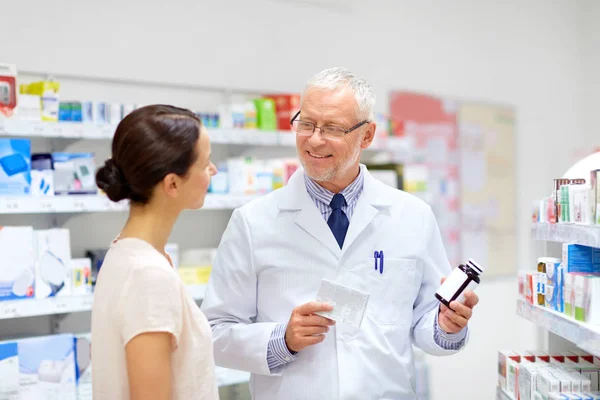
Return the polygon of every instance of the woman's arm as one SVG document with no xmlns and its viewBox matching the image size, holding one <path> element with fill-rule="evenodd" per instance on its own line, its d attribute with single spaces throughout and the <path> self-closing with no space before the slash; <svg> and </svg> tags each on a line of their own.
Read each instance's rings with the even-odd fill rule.
<svg viewBox="0 0 600 400">
<path fill-rule="evenodd" d="M 140 334 L 129 341 L 125 347 L 130 395 L 130 400 L 170 400 L 172 397 L 172 371 L 171 367 L 172 345 L 173 338 L 172 334 L 164 332 L 153 332 Z"/>
</svg>

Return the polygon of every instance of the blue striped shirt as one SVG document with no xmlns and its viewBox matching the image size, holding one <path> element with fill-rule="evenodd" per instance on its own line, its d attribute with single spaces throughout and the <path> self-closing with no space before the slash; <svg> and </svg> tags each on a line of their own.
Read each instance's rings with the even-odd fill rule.
<svg viewBox="0 0 600 400">
<path fill-rule="evenodd" d="M 285 335 L 287 324 L 279 324 L 272 333 L 267 348 L 267 362 L 271 373 L 279 373 L 287 363 L 297 360 L 298 356 L 290 351 L 287 346 L 285 339 Z M 332 210 L 329 204 L 335 194 L 319 185 L 305 174 L 305 183 L 307 191 L 309 195 L 325 220 L 327 220 L 331 214 Z M 442 348 L 448 350 L 458 350 L 464 346 L 467 334 L 468 327 L 455 334 L 448 334 L 441 329 L 438 322 L 438 313 L 436 313 L 434 335 L 434 341 Z M 350 221 L 359 198 L 363 191 L 364 183 L 364 167 L 361 166 L 358 177 L 348 186 L 340 192 L 346 200 L 346 205 L 342 207 L 342 211 L 346 214 Z"/>
</svg>

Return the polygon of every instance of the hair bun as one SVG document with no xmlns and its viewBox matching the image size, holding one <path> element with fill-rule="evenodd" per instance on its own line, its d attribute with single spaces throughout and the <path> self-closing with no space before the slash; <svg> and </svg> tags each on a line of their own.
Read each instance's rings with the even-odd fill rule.
<svg viewBox="0 0 600 400">
<path fill-rule="evenodd" d="M 104 166 L 99 169 L 96 174 L 96 178 L 97 186 L 106 193 L 109 199 L 115 202 L 125 199 L 129 199 L 132 193 L 130 186 L 124 177 L 119 167 L 115 164 L 114 160 L 111 158 L 106 160 Z"/>
</svg>

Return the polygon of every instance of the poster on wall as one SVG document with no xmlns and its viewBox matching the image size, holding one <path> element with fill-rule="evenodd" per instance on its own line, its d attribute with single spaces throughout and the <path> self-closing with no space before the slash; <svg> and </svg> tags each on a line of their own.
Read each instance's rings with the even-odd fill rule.
<svg viewBox="0 0 600 400">
<path fill-rule="evenodd" d="M 473 258 L 486 267 L 485 276 L 515 275 L 517 269 L 516 264 L 516 219 L 515 118 L 514 109 L 491 105 L 462 103 L 459 108 L 458 116 L 460 139 L 460 174 L 461 186 L 462 244 L 463 258 Z"/>
<path fill-rule="evenodd" d="M 406 139 L 410 143 L 411 151 L 404 163 L 405 179 L 410 180 L 411 170 L 420 175 L 426 175 L 426 199 L 431 206 L 438 221 L 449 261 L 454 268 L 466 260 L 462 260 L 460 227 L 461 219 L 459 168 L 458 125 L 457 121 L 458 115 L 457 103 L 428 95 L 409 92 L 397 91 L 390 94 L 390 117 L 392 121 L 392 135 Z M 406 190 L 411 192 L 410 185 L 405 185 Z"/>
</svg>

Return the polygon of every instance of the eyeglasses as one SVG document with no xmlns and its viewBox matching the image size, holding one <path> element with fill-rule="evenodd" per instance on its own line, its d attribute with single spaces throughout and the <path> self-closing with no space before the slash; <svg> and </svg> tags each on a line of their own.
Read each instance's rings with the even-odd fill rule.
<svg viewBox="0 0 600 400">
<path fill-rule="evenodd" d="M 317 128 L 321 131 L 321 135 L 326 138 L 340 138 L 353 131 L 370 122 L 369 120 L 365 120 L 348 129 L 346 129 L 333 125 L 328 125 L 318 126 L 311 122 L 301 120 L 297 119 L 300 114 L 299 110 L 290 121 L 293 131 L 300 136 L 312 136 Z"/>
</svg>

